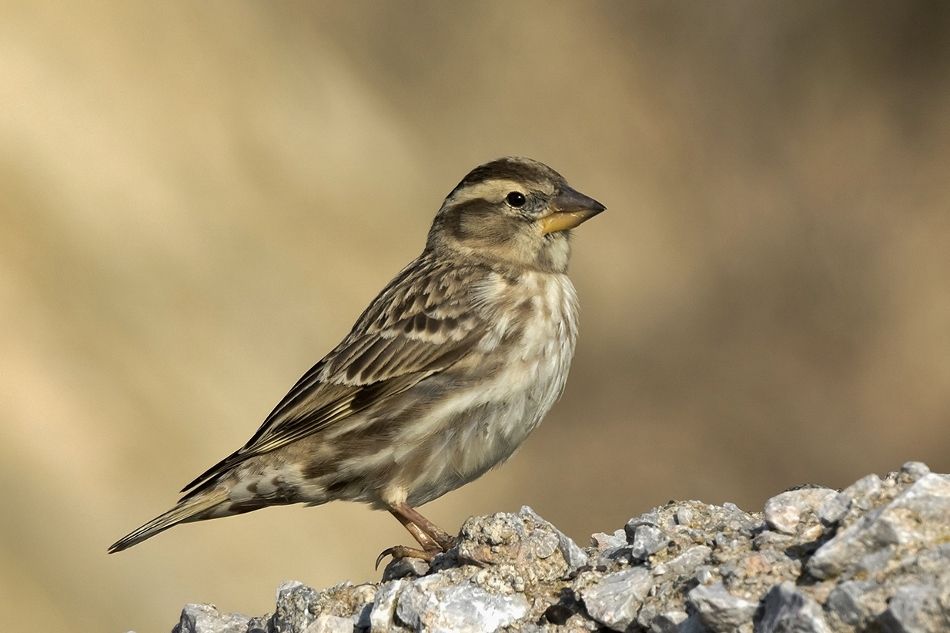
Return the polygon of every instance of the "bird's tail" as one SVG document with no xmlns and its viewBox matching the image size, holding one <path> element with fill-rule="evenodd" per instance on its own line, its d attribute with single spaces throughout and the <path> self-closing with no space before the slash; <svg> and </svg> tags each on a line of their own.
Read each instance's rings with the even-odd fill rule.
<svg viewBox="0 0 950 633">
<path fill-rule="evenodd" d="M 203 514 L 229 499 L 228 490 L 222 487 L 207 491 L 194 497 L 183 499 L 176 506 L 133 531 L 109 547 L 109 553 L 119 552 L 139 543 L 179 523 L 202 518 L 211 518 L 207 516 L 198 516 Z"/>
</svg>

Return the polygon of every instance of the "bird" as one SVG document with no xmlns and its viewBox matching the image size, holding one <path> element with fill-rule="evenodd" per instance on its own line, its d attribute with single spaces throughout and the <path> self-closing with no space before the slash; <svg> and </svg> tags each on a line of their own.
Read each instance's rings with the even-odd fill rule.
<svg viewBox="0 0 950 633">
<path fill-rule="evenodd" d="M 110 545 L 109 553 L 122 551 L 178 524 L 235 515 L 270 506 L 302 503 L 312 507 L 338 500 L 361 502 L 394 515 L 420 547 L 398 545 L 384 550 L 380 557 L 431 559 L 454 546 L 456 539 L 423 516 L 416 508 L 474 480 L 511 457 L 562 394 L 573 357 L 578 329 L 578 300 L 568 273 L 571 230 L 606 209 L 604 205 L 572 188 L 560 174 L 543 163 L 528 158 L 508 156 L 475 167 L 451 190 L 433 219 L 422 253 L 401 270 L 366 308 L 344 340 L 300 378 L 244 445 L 188 483 L 177 505 Z"/>
</svg>

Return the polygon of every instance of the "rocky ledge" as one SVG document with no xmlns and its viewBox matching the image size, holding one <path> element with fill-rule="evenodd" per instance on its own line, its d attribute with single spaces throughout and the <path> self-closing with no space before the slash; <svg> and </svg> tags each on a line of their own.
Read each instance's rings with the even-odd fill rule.
<svg viewBox="0 0 950 633">
<path fill-rule="evenodd" d="M 909 633 L 950 631 L 950 476 L 931 473 L 923 463 L 907 463 L 900 471 L 883 476 L 868 475 L 842 491 L 815 486 L 798 487 L 769 498 L 762 513 L 748 513 L 731 504 L 711 505 L 696 501 L 672 502 L 634 518 L 616 532 L 593 534 L 590 546 L 584 549 L 526 506 L 518 512 L 470 518 L 462 528 L 457 546 L 428 565 L 406 560 L 389 564 L 380 583 L 355 585 L 347 582 L 319 591 L 294 581 L 279 587 L 275 613 L 256 617 L 220 613 L 211 605 L 186 605 L 173 633 L 329 633 L 359 631 L 635 631 L 699 633 L 829 633 L 849 631 Z"/>
</svg>

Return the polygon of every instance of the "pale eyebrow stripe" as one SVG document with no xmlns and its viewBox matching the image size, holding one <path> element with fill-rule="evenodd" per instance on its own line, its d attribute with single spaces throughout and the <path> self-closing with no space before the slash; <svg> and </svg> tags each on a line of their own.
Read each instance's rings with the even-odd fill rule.
<svg viewBox="0 0 950 633">
<path fill-rule="evenodd" d="M 455 192 L 445 203 L 454 205 L 478 199 L 484 199 L 493 202 L 497 202 L 504 198 L 509 192 L 516 190 L 527 194 L 529 188 L 525 184 L 507 179 L 492 179 L 464 187 Z"/>
</svg>

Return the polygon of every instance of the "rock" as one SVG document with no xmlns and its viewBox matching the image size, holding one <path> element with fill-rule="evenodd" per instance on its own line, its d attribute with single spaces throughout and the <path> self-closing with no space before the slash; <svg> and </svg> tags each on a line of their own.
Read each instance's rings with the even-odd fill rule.
<svg viewBox="0 0 950 633">
<path fill-rule="evenodd" d="M 618 530 L 611 534 L 603 533 L 595 533 L 591 535 L 592 554 L 595 559 L 595 564 L 602 565 L 610 565 L 612 561 L 622 559 L 628 551 L 626 537 L 623 530 Z"/>
<path fill-rule="evenodd" d="M 635 567 L 630 569 L 602 576 L 595 584 L 579 591 L 582 600 L 588 613 L 598 622 L 616 631 L 625 631 L 635 619 L 643 600 L 653 586 L 653 577 L 649 570 L 643 567 Z"/>
<path fill-rule="evenodd" d="M 763 607 L 763 613 L 757 633 L 830 633 L 830 629 L 822 614 L 822 610 L 818 603 L 810 597 L 799 590 L 791 582 L 785 582 L 771 589 L 766 596 Z"/>
<path fill-rule="evenodd" d="M 770 527 L 782 533 L 792 535 L 812 527 L 818 527 L 819 522 L 818 511 L 827 501 L 837 496 L 836 491 L 825 488 L 806 488 L 787 491 L 769 499 L 766 503 L 764 512 L 765 520 Z M 814 536 L 820 536 L 820 529 Z"/>
<path fill-rule="evenodd" d="M 829 499 L 819 511 L 819 516 L 823 522 L 830 525 L 840 522 L 845 515 L 852 507 L 859 511 L 867 510 L 872 500 L 879 497 L 882 487 L 882 479 L 875 474 L 870 474 L 859 480 L 844 490 L 835 497 Z"/>
<path fill-rule="evenodd" d="M 715 505 L 694 501 L 671 502 L 630 519 L 622 529 L 596 534 L 586 550 L 526 506 L 518 512 L 470 518 L 463 524 L 457 545 L 428 564 L 410 559 L 389 563 L 382 582 L 356 585 L 346 582 L 318 591 L 295 581 L 280 586 L 274 613 L 253 618 L 219 613 L 212 605 L 186 605 L 174 630 L 178 633 L 407 633 L 411 631 L 493 631 L 544 633 L 610 630 L 661 633 L 844 633 L 848 632 L 903 633 L 950 632 L 950 476 L 931 473 L 925 465 L 909 461 L 897 473 L 865 476 L 838 494 L 826 488 L 808 487 L 779 493 L 767 502 L 763 513 L 745 512 L 731 504 Z"/>
<path fill-rule="evenodd" d="M 643 561 L 663 549 L 669 544 L 670 540 L 660 528 L 651 524 L 634 524 L 632 528 L 630 523 L 628 523 L 626 529 L 627 534 L 630 539 L 631 545 L 631 554 L 635 561 Z"/>
<path fill-rule="evenodd" d="M 352 633 L 354 629 L 354 622 L 352 618 L 347 618 L 325 614 L 319 616 L 305 629 L 304 633 Z"/>
<path fill-rule="evenodd" d="M 382 584 L 376 594 L 369 616 L 369 624 L 372 631 L 377 632 L 384 632 L 397 630 L 394 623 L 397 595 L 406 587 L 407 581 L 398 580 Z"/>
<path fill-rule="evenodd" d="M 276 633 L 305 631 L 314 618 L 309 609 L 309 605 L 317 598 L 317 591 L 297 581 L 293 581 L 282 584 L 278 589 L 276 610 L 272 620 L 272 627 Z"/>
<path fill-rule="evenodd" d="M 195 604 L 188 604 L 183 609 L 180 615 L 179 623 L 172 629 L 172 633 L 247 633 L 250 618 L 237 614 L 221 614 L 213 605 Z"/>
<path fill-rule="evenodd" d="M 680 577 L 692 576 L 698 567 L 707 561 L 712 551 L 710 547 L 703 545 L 697 545 L 690 548 L 678 555 L 664 562 L 659 563 L 654 566 L 654 574 L 659 575 L 670 575 Z"/>
<path fill-rule="evenodd" d="M 680 625 L 689 618 L 685 611 L 671 611 L 658 614 L 651 619 L 650 624 L 650 629 L 651 633 L 677 633 L 681 630 Z"/>
<path fill-rule="evenodd" d="M 693 510 L 687 506 L 678 508 L 674 514 L 677 525 L 688 526 L 691 524 L 693 517 Z"/>
<path fill-rule="evenodd" d="M 900 473 L 902 480 L 912 483 L 931 473 L 930 469 L 925 463 L 911 461 L 905 463 L 901 468 Z"/>
<path fill-rule="evenodd" d="M 576 544 L 576 542 L 535 513 L 529 506 L 523 506 L 519 513 L 520 516 L 530 518 L 538 524 L 545 526 L 558 536 L 558 548 L 561 555 L 567 564 L 569 571 L 574 571 L 584 566 L 588 563 L 589 558 L 586 552 Z"/>
<path fill-rule="evenodd" d="M 823 524 L 830 526 L 839 522 L 845 515 L 850 507 L 851 499 L 846 493 L 841 492 L 827 500 L 819 510 L 818 515 Z"/>
<path fill-rule="evenodd" d="M 873 615 L 883 610 L 884 604 L 880 597 L 874 590 L 876 585 L 871 582 L 845 581 L 834 588 L 827 597 L 826 609 L 839 620 L 845 624 L 856 627 L 864 628 Z"/>
<path fill-rule="evenodd" d="M 441 579 L 436 576 L 431 576 L 411 584 L 399 598 L 396 613 L 398 621 L 418 631 L 470 633 L 490 633 L 502 627 L 507 626 L 524 617 L 529 612 L 529 604 L 523 595 L 498 595 L 490 593 L 472 584 L 439 587 Z"/>
<path fill-rule="evenodd" d="M 406 577 L 421 577 L 426 575 L 429 571 L 431 567 L 429 563 L 423 559 L 411 558 L 398 558 L 389 562 L 384 570 L 382 580 L 386 581 L 398 579 Z"/>
<path fill-rule="evenodd" d="M 524 508 L 518 515 L 499 513 L 486 517 L 472 517 L 463 524 L 459 542 L 456 548 L 458 563 L 472 562 L 482 565 L 495 565 L 506 564 L 521 569 L 529 583 L 553 580 L 567 576 L 572 569 L 572 565 L 586 559 L 576 544 L 529 508 Z"/>
<path fill-rule="evenodd" d="M 933 633 L 950 631 L 950 583 L 943 583 L 942 587 L 938 586 L 915 584 L 898 588 L 888 604 L 887 609 L 878 620 L 882 630 L 887 633 Z"/>
<path fill-rule="evenodd" d="M 689 602 L 699 614 L 701 620 L 708 628 L 716 633 L 732 633 L 746 628 L 751 633 L 752 616 L 757 608 L 757 603 L 731 594 L 721 582 L 709 586 L 700 585 L 691 590 L 688 595 Z"/>
<path fill-rule="evenodd" d="M 847 527 L 818 549 L 808 562 L 807 569 L 812 576 L 823 579 L 849 572 L 873 573 L 882 570 L 888 561 L 900 555 L 900 550 L 918 549 L 923 546 L 935 546 L 950 539 L 950 477 L 934 474 L 927 474 L 900 493 L 889 503 L 868 513 Z M 865 504 L 873 503 L 866 495 L 862 500 Z"/>
</svg>

